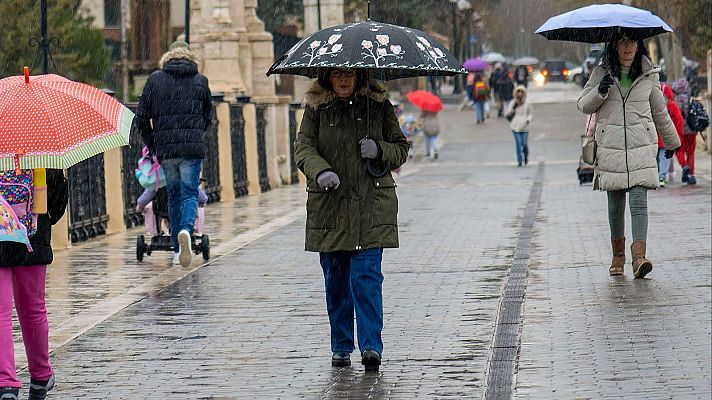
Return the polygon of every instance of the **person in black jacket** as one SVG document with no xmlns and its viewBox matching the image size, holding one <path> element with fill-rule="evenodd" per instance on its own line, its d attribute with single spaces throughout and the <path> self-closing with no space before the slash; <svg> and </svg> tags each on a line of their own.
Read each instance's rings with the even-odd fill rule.
<svg viewBox="0 0 712 400">
<path fill-rule="evenodd" d="M 54 377 L 49 357 L 48 332 L 48 324 L 45 303 L 45 284 L 47 265 L 53 262 L 53 254 L 51 244 L 51 226 L 58 222 L 66 211 L 68 196 L 68 186 L 62 170 L 54 169 L 46 169 L 48 213 L 37 215 L 37 231 L 30 238 L 31 253 L 24 243 L 0 241 L 0 398 L 17 399 L 21 383 L 16 376 L 12 330 L 12 310 L 14 298 L 28 360 L 31 383 L 29 394 L 29 399 L 45 399 L 47 392 L 54 386 Z"/>
<path fill-rule="evenodd" d="M 165 173 L 168 193 L 170 231 L 174 249 L 173 264 L 187 267 L 192 260 L 191 239 L 198 206 L 198 189 L 201 165 L 206 149 L 204 134 L 210 123 L 212 108 L 211 95 L 207 78 L 198 72 L 197 56 L 185 42 L 178 41 L 172 44 L 168 52 L 163 55 L 159 63 L 160 70 L 153 72 L 149 77 L 140 100 L 134 123 L 150 151 L 156 155 Z"/>
</svg>

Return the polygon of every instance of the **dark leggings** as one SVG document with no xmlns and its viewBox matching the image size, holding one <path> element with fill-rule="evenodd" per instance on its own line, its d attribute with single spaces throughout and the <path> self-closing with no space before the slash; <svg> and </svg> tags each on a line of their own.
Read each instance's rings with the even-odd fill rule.
<svg viewBox="0 0 712 400">
<path fill-rule="evenodd" d="M 611 233 L 611 238 L 614 239 L 625 237 L 625 220 L 626 192 L 629 192 L 630 202 L 630 209 L 632 225 L 632 235 L 633 241 L 642 240 L 646 240 L 647 234 L 648 219 L 647 210 L 647 188 L 640 186 L 636 186 L 628 190 L 612 191 L 607 191 L 608 199 L 608 210 L 609 222 Z"/>
</svg>

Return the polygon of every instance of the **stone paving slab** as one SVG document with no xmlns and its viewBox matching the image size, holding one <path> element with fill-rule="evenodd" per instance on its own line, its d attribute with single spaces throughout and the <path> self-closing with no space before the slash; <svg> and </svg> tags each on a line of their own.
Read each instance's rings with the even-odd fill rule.
<svg viewBox="0 0 712 400">
<path fill-rule="evenodd" d="M 711 278 L 712 270 L 710 207 L 711 190 L 708 183 L 692 187 L 676 183 L 663 190 L 649 192 L 649 216 L 648 254 L 655 264 L 653 272 L 644 280 L 633 280 L 628 249 L 625 276 L 620 278 L 608 277 L 607 268 L 611 258 L 605 194 L 591 192 L 590 186 L 578 187 L 553 180 L 546 182 L 534 242 L 539 245 L 533 252 L 523 316 L 523 328 L 515 394 L 515 398 L 691 398 L 711 398 L 710 382 L 712 370 Z M 628 215 L 627 232 L 630 244 L 630 220 Z"/>
</svg>

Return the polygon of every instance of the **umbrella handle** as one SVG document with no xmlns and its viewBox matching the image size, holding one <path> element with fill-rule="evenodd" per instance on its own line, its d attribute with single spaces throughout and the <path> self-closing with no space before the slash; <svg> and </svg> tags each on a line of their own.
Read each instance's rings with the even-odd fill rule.
<svg viewBox="0 0 712 400">
<path fill-rule="evenodd" d="M 26 85 L 27 83 L 28 85 L 30 81 L 29 78 L 29 69 L 26 65 L 23 69 L 23 72 Z"/>
</svg>

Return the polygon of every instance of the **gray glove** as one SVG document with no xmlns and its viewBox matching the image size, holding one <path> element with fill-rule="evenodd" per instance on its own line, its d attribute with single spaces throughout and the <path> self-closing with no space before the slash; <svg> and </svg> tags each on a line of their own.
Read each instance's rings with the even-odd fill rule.
<svg viewBox="0 0 712 400">
<path fill-rule="evenodd" d="M 340 184 L 340 181 L 338 177 L 334 172 L 330 171 L 325 171 L 320 174 L 317 178 L 317 183 L 323 190 L 337 189 Z"/>
<path fill-rule="evenodd" d="M 374 159 L 378 158 L 379 152 L 378 146 L 374 140 L 367 138 L 363 138 L 358 142 L 360 143 L 361 157 L 367 159 Z"/>
</svg>

